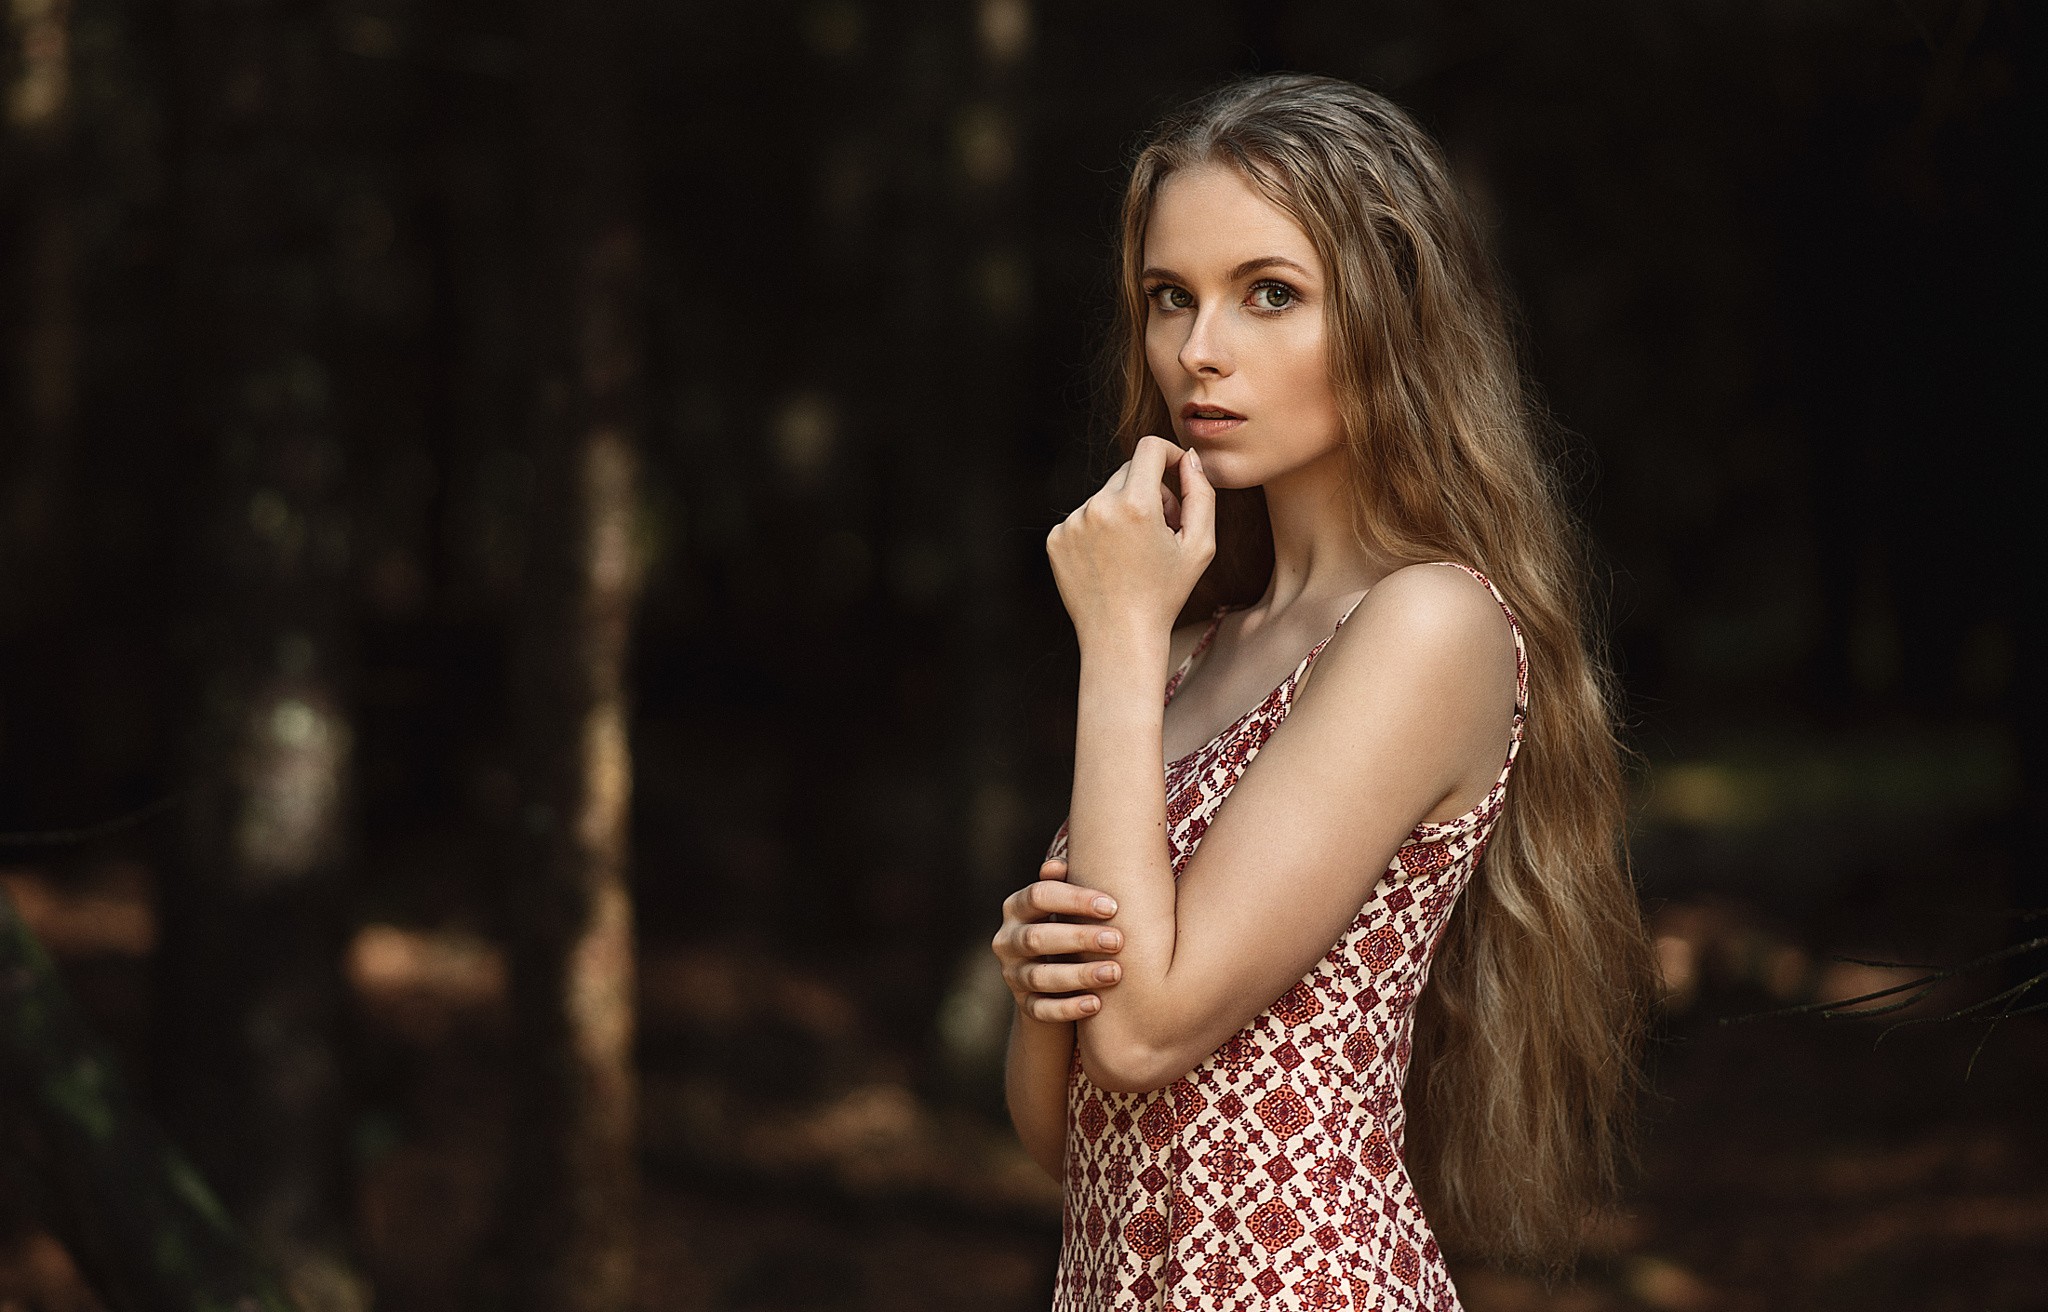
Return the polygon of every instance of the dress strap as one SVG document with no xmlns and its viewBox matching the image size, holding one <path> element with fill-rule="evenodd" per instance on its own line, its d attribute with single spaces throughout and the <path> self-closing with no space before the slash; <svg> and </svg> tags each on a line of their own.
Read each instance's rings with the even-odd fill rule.
<svg viewBox="0 0 2048 1312">
<path fill-rule="evenodd" d="M 1171 675 L 1165 687 L 1165 702 L 1170 703 L 1178 688 L 1194 662 L 1208 648 L 1220 627 L 1221 620 L 1229 609 L 1227 603 L 1218 606 L 1212 615 L 1205 630 L 1196 644 Z"/>
<path fill-rule="evenodd" d="M 1337 621 L 1330 632 L 1312 647 L 1299 663 L 1285 685 L 1290 700 L 1300 681 L 1307 673 L 1323 648 L 1329 644 L 1369 593 L 1369 587 Z"/>
<path fill-rule="evenodd" d="M 1433 563 L 1459 568 L 1469 574 L 1484 586 L 1500 608 L 1510 624 L 1515 650 L 1517 666 L 1517 679 L 1515 711 L 1519 715 L 1526 715 L 1528 707 L 1528 664 L 1523 632 L 1518 619 L 1491 580 L 1479 570 L 1460 562 L 1445 560 Z"/>
</svg>

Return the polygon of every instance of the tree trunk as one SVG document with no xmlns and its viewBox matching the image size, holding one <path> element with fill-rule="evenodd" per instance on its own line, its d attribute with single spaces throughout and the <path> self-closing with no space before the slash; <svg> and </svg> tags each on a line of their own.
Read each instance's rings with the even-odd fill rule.
<svg viewBox="0 0 2048 1312">
<path fill-rule="evenodd" d="M 634 1068 L 634 933 L 628 874 L 630 761 L 626 668 L 639 576 L 634 539 L 641 243 L 629 203 L 623 7 L 614 0 L 536 0 L 530 46 L 534 220 L 532 331 L 538 389 L 534 418 L 535 512 L 514 668 L 524 834 L 511 860 L 512 964 L 520 1109 L 501 1228 L 508 1284 L 498 1305 L 563 1312 L 616 1312 L 629 1304 L 633 1277 L 637 1079 Z"/>
<path fill-rule="evenodd" d="M 8 1177 L 25 1177 L 35 1193 L 34 1207 L 113 1312 L 293 1312 L 293 1305 L 191 1163 L 163 1135 L 131 1092 L 111 1055 L 88 1030 L 38 942 L 0 890 L 0 1118 L 0 1153 L 16 1160 Z"/>
<path fill-rule="evenodd" d="M 345 993 L 341 975 L 351 724 L 344 673 L 350 524 L 344 506 L 345 445 L 336 414 L 331 353 L 333 192 L 331 30 L 326 7 L 292 0 L 186 0 L 178 14 L 178 313 L 185 419 L 194 452 L 186 584 L 192 623 L 177 636 L 190 674 L 189 769 L 199 787 L 185 850 L 163 879 L 159 1073 L 172 1126 L 258 1241 L 278 1257 L 303 1303 L 337 1311 L 367 1307 L 367 1292 L 345 1262 L 349 1189 L 340 1049 Z"/>
</svg>

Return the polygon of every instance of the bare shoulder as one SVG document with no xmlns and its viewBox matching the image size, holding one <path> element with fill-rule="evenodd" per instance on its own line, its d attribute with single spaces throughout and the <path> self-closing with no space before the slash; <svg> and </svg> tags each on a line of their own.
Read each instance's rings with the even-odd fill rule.
<svg viewBox="0 0 2048 1312">
<path fill-rule="evenodd" d="M 1324 681 L 1340 690 L 1389 689 L 1390 682 L 1407 684 L 1440 705 L 1451 702 L 1489 711 L 1495 702 L 1513 703 L 1515 682 L 1514 634 L 1505 613 L 1488 589 L 1464 569 L 1430 563 L 1405 566 L 1385 576 L 1366 595 L 1318 663 L 1316 681 Z"/>
<path fill-rule="evenodd" d="M 1408 565 L 1392 572 L 1375 585 L 1359 607 L 1360 617 L 1368 619 L 1368 627 L 1397 629 L 1403 638 L 1462 646 L 1476 646 L 1482 656 L 1487 649 L 1513 651 L 1512 631 L 1502 608 L 1485 586 L 1464 569 L 1436 563 Z"/>
</svg>

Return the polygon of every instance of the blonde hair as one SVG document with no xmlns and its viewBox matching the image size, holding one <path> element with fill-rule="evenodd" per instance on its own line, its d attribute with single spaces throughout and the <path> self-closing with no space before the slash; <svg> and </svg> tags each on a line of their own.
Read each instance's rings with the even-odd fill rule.
<svg viewBox="0 0 2048 1312">
<path fill-rule="evenodd" d="M 1417 1010 L 1404 1154 L 1433 1227 L 1448 1248 L 1495 1260 L 1555 1268 L 1575 1254 L 1631 1155 L 1640 1048 L 1655 983 L 1654 959 L 1627 864 L 1623 834 L 1625 795 L 1610 678 L 1589 625 L 1584 550 L 1538 436 L 1546 424 L 1519 367 L 1500 283 L 1437 146 L 1402 110 L 1373 92 L 1333 79 L 1285 73 L 1232 83 L 1158 127 L 1136 157 L 1123 206 L 1121 280 L 1113 364 L 1120 400 L 1116 437 L 1126 455 L 1141 434 L 1171 431 L 1169 414 L 1146 362 L 1142 245 L 1158 187 L 1175 170 L 1211 162 L 1234 167 L 1309 235 L 1329 274 L 1326 321 L 1331 379 L 1346 423 L 1355 528 L 1362 542 L 1395 561 L 1460 560 L 1492 578 L 1521 623 L 1528 651 L 1529 715 L 1506 803 L 1472 883 L 1455 906 Z M 1272 545 L 1262 489 L 1219 489 L 1216 557 L 1189 602 L 1189 616 L 1257 599 L 1272 569 Z"/>
</svg>

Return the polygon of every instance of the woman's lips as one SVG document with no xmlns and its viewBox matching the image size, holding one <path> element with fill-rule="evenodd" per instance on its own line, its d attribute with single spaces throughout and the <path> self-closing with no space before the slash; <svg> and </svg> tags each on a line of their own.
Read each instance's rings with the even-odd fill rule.
<svg viewBox="0 0 2048 1312">
<path fill-rule="evenodd" d="M 1243 427 L 1243 420 L 1202 420 L 1202 418 L 1189 418 L 1188 423 L 1188 437 L 1193 438 L 1220 438 L 1235 428 Z"/>
<path fill-rule="evenodd" d="M 1182 421 L 1186 432 L 1190 438 L 1214 438 L 1232 431 L 1247 422 L 1244 417 L 1221 407 L 1211 406 L 1200 406 L 1190 403 L 1182 408 Z"/>
</svg>

